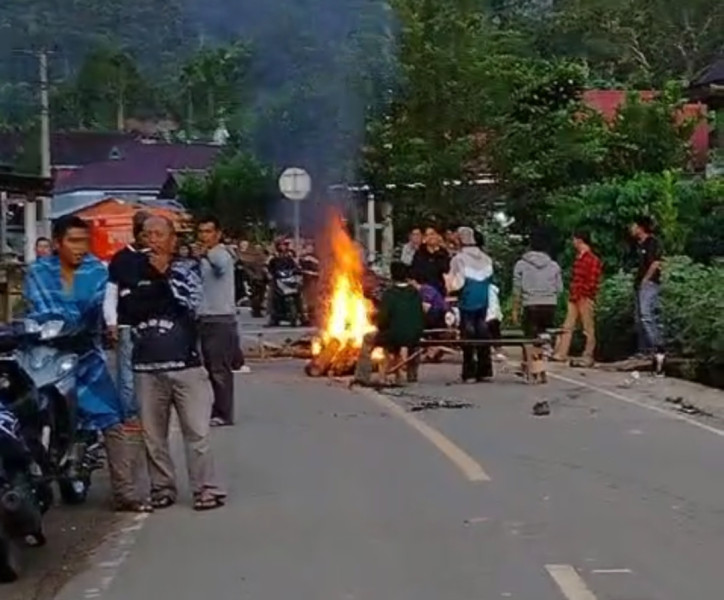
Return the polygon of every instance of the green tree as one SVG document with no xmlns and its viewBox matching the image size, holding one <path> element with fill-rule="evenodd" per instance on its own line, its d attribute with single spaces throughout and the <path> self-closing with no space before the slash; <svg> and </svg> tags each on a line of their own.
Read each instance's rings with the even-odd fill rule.
<svg viewBox="0 0 724 600">
<path fill-rule="evenodd" d="M 125 120 L 131 113 L 152 108 L 149 104 L 153 103 L 153 94 L 150 87 L 141 75 L 138 66 L 129 54 L 116 48 L 101 46 L 88 54 L 78 73 L 71 90 L 68 90 L 65 99 L 78 112 L 79 124 L 86 128 L 115 129 L 122 131 L 125 126 Z"/>
<path fill-rule="evenodd" d="M 669 80 L 689 80 L 721 51 L 724 40 L 724 5 L 717 0 L 690 0 L 683 5 L 672 0 L 561 0 L 555 3 L 553 12 L 542 24 L 539 33 L 543 46 L 553 54 L 585 59 L 600 82 L 628 83 L 642 87 L 659 87 Z"/>
<path fill-rule="evenodd" d="M 233 118 L 243 105 L 243 99 L 249 94 L 245 89 L 251 57 L 251 50 L 247 44 L 240 42 L 228 45 L 215 47 L 203 47 L 189 58 L 181 68 L 178 79 L 178 83 L 183 91 L 183 107 L 182 114 L 185 119 L 186 128 L 191 132 L 196 130 L 207 133 L 216 129 L 221 118 Z"/>
<path fill-rule="evenodd" d="M 259 226 L 268 216 L 268 209 L 272 201 L 277 197 L 274 174 L 271 168 L 263 164 L 249 152 L 239 151 L 223 156 L 205 177 L 189 176 L 183 180 L 178 196 L 196 216 L 210 212 L 223 217 L 225 225 L 230 231 L 240 231 Z"/>
</svg>

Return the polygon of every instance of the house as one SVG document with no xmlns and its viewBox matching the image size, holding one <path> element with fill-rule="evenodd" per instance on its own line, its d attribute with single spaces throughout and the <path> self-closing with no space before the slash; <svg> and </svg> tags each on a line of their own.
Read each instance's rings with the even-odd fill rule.
<svg viewBox="0 0 724 600">
<path fill-rule="evenodd" d="M 710 146 L 713 151 L 706 169 L 709 176 L 724 175 L 724 57 L 721 57 L 703 70 L 689 85 L 688 95 L 691 100 L 705 103 L 714 114 L 713 125 L 710 132 Z"/>
<path fill-rule="evenodd" d="M 680 117 L 685 119 L 689 118 L 698 119 L 699 121 L 695 128 L 691 138 L 691 145 L 693 156 L 693 166 L 699 170 L 703 170 L 707 165 L 709 149 L 709 127 L 706 117 L 706 106 L 700 103 L 687 103 L 682 109 Z M 629 92 L 624 90 L 586 90 L 583 95 L 583 102 L 600 113 L 609 122 L 615 118 L 618 110 L 626 101 Z M 638 92 L 642 102 L 651 101 L 659 92 L 650 90 Z"/>
<path fill-rule="evenodd" d="M 109 197 L 139 201 L 154 200 L 158 198 L 171 173 L 194 172 L 203 173 L 211 167 L 222 149 L 218 146 L 205 144 L 131 143 L 113 147 L 107 159 L 89 164 L 64 177 L 56 183 L 52 214 L 53 218 L 74 212 Z"/>
<path fill-rule="evenodd" d="M 91 163 L 107 159 L 113 147 L 121 147 L 128 144 L 138 143 L 136 135 L 114 132 L 72 131 L 74 132 L 52 132 L 51 137 L 51 168 L 53 176 L 57 180 L 61 179 L 70 173 Z M 1 132 L 0 137 L 0 162 L 12 164 L 28 152 L 35 152 L 38 146 L 37 141 L 29 138 L 27 134 L 18 132 Z"/>
</svg>

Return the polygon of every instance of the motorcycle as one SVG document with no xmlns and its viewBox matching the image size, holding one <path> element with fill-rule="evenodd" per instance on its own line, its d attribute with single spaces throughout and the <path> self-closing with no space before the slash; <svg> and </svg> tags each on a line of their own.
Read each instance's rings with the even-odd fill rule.
<svg viewBox="0 0 724 600">
<path fill-rule="evenodd" d="M 271 285 L 271 305 L 270 326 L 278 326 L 281 321 L 285 321 L 294 327 L 299 325 L 301 317 L 301 277 L 296 269 L 280 269 L 273 273 Z"/>
<path fill-rule="evenodd" d="M 15 581 L 19 573 L 14 548 L 19 539 L 31 546 L 45 545 L 42 523 L 43 516 L 53 503 L 53 483 L 57 484 L 62 501 L 68 504 L 79 504 L 85 501 L 90 485 L 90 473 L 101 466 L 100 455 L 101 442 L 97 433 L 79 433 L 76 394 L 76 379 L 79 355 L 78 337 L 64 331 L 63 321 L 49 321 L 41 325 L 29 320 L 0 327 L 0 582 Z"/>
</svg>

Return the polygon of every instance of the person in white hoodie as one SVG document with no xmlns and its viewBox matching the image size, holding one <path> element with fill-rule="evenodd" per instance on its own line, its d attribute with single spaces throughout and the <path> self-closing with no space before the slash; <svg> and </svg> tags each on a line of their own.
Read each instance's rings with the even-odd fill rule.
<svg viewBox="0 0 724 600">
<path fill-rule="evenodd" d="M 447 279 L 449 292 L 458 292 L 458 307 L 460 311 L 460 327 L 462 339 L 490 339 L 490 333 L 487 320 L 493 271 L 493 263 L 490 257 L 477 246 L 473 229 L 467 227 L 461 227 L 456 231 L 461 244 L 461 250 L 453 257 Z M 463 359 L 462 380 L 466 382 L 473 379 L 479 382 L 491 378 L 493 374 L 490 346 L 468 347 L 463 346 Z"/>
</svg>

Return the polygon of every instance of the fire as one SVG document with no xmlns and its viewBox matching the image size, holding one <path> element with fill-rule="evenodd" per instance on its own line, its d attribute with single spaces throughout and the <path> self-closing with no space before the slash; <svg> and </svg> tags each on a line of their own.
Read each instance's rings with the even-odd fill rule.
<svg viewBox="0 0 724 600">
<path fill-rule="evenodd" d="M 327 274 L 330 291 L 330 295 L 322 329 L 321 338 L 313 343 L 313 354 L 319 354 L 323 346 L 333 340 L 339 341 L 341 347 L 360 349 L 365 335 L 376 330 L 371 320 L 372 304 L 364 295 L 363 285 L 364 267 L 361 254 L 358 248 L 346 232 L 340 219 L 335 219 L 330 227 L 329 236 L 330 256 L 328 257 Z"/>
</svg>

